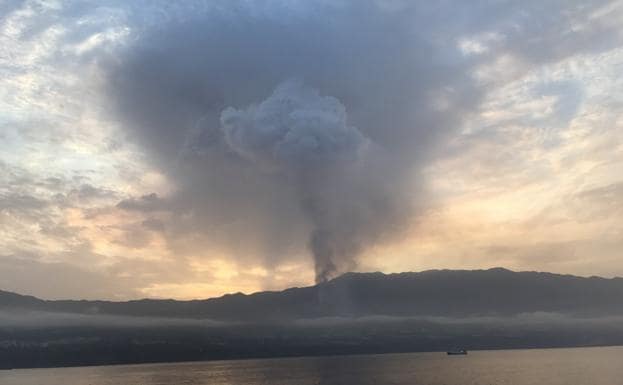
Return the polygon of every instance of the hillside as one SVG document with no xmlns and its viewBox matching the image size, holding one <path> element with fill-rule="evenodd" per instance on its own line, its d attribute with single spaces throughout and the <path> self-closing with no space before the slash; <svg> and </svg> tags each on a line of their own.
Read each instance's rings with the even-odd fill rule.
<svg viewBox="0 0 623 385">
<path fill-rule="evenodd" d="M 0 292 L 0 309 L 14 309 L 87 314 L 99 314 L 152 317 L 210 319 L 223 321 L 266 320 L 281 320 L 324 317 L 354 317 L 375 315 L 398 316 L 432 316 L 455 317 L 482 316 L 507 316 L 525 313 L 547 312 L 590 317 L 623 314 L 623 279 L 588 278 L 548 273 L 528 272 L 514 272 L 500 268 L 485 270 L 436 270 L 393 274 L 371 273 L 348 273 L 326 283 L 310 287 L 292 288 L 276 292 L 260 292 L 248 295 L 232 294 L 213 299 L 185 301 L 147 299 L 123 302 L 70 300 L 48 301 L 6 292 Z"/>
</svg>

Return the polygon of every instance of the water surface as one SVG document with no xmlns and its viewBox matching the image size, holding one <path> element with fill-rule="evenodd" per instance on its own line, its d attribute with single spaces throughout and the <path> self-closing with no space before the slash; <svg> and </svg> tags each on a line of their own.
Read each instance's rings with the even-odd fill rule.
<svg viewBox="0 0 623 385">
<path fill-rule="evenodd" d="M 421 353 L 273 359 L 180 363 L 45 369 L 27 369 L 0 371 L 0 384 L 5 385 L 206 385 L 310 385 L 315 384 L 363 385 L 382 384 L 405 385 L 506 385 L 613 385 L 623 383 L 623 347 L 488 351 L 475 351 L 466 356 L 447 356 L 443 353 Z"/>
</svg>

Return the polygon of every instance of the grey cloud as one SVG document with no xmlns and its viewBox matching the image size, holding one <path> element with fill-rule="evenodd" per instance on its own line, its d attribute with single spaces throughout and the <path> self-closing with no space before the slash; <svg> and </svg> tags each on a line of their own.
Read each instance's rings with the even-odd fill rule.
<svg viewBox="0 0 623 385">
<path fill-rule="evenodd" d="M 156 219 L 151 218 L 138 222 L 125 223 L 121 225 L 107 226 L 106 229 L 119 234 L 119 235 L 115 237 L 114 242 L 130 248 L 139 249 L 148 246 L 153 238 L 154 232 L 158 232 L 163 233 L 165 229 L 163 222 Z"/>
<path fill-rule="evenodd" d="M 76 200 L 86 202 L 101 200 L 110 200 L 115 199 L 118 195 L 115 191 L 108 189 L 100 187 L 96 187 L 90 184 L 83 184 L 77 188 L 73 188 L 67 195 L 70 200 Z"/>
<path fill-rule="evenodd" d="M 0 191 L 0 212 L 9 214 L 19 221 L 23 220 L 36 224 L 41 228 L 41 232 L 49 235 L 62 237 L 67 231 L 74 232 L 74 228 L 63 230 L 64 225 L 61 210 L 68 208 L 80 208 L 97 203 L 107 204 L 118 199 L 119 194 L 111 189 L 86 183 L 89 178 L 82 175 L 74 175 L 78 178 L 69 178 L 62 176 L 38 176 L 23 168 L 6 166 L 0 168 L 0 175 L 5 183 L 4 191 Z"/>
<path fill-rule="evenodd" d="M 58 240 L 67 240 L 71 239 L 76 238 L 78 233 L 82 228 L 77 226 L 70 226 L 63 224 L 52 223 L 48 224 L 42 224 L 41 226 L 40 233 L 54 238 Z"/>
<path fill-rule="evenodd" d="M 603 202 L 603 203 L 616 205 L 620 206 L 623 202 L 623 182 L 618 182 L 607 185 L 585 190 L 577 194 L 577 198 L 582 200 Z"/>
<path fill-rule="evenodd" d="M 342 181 L 363 183 L 366 187 L 369 180 L 353 168 L 365 155 L 369 141 L 354 127 L 348 125 L 345 108 L 337 99 L 320 95 L 316 91 L 296 82 L 288 82 L 280 84 L 271 96 L 257 106 L 252 106 L 245 110 L 237 110 L 229 107 L 220 114 L 225 141 L 232 150 L 262 171 L 279 173 L 289 180 L 296 192 L 304 215 L 311 223 L 313 228 L 309 246 L 315 258 L 317 280 L 322 281 L 328 279 L 340 266 L 336 264 L 342 261 L 350 262 L 358 251 L 360 240 L 355 240 L 352 235 L 342 232 L 342 226 L 356 231 L 356 226 L 348 222 L 351 218 L 339 217 L 334 214 L 349 208 L 352 199 L 369 207 L 372 203 L 365 194 L 351 190 L 348 184 L 342 185 Z M 332 189 L 341 190 L 343 195 L 327 197 L 327 184 Z M 349 215 L 356 217 L 363 207 L 354 209 Z M 345 176 L 359 175 L 355 180 Z M 387 199 L 383 195 L 378 199 Z"/>
<path fill-rule="evenodd" d="M 144 195 L 138 198 L 131 198 L 125 199 L 119 202 L 116 206 L 121 209 L 129 211 L 136 211 L 145 212 L 156 211 L 164 209 L 166 206 L 162 199 L 158 197 L 157 193 L 149 193 L 151 194 Z"/>
<path fill-rule="evenodd" d="M 130 46 L 99 62 L 107 76 L 108 107 L 122 123 L 129 137 L 144 147 L 153 163 L 164 171 L 178 188 L 167 204 L 172 213 L 169 235 L 172 246 L 181 252 L 190 246 L 184 240 L 191 236 L 197 247 L 222 247 L 240 259 L 261 257 L 268 266 L 297 254 L 307 244 L 315 255 L 318 280 L 355 266 L 358 255 L 371 245 L 398 237 L 425 200 L 425 181 L 418 176 L 421 168 L 437 155 L 437 148 L 459 128 L 464 118 L 476 109 L 483 95 L 496 84 L 480 84 L 472 76 L 477 66 L 505 54 L 513 54 L 525 67 L 556 61 L 573 54 L 607 48 L 616 40 L 595 41 L 612 26 L 597 21 L 576 32 L 571 25 L 588 22 L 587 14 L 601 4 L 527 2 L 416 4 L 389 7 L 373 1 L 321 4 L 268 2 L 260 4 L 226 3 L 207 12 L 170 18 L 168 22 L 142 30 Z M 493 31 L 503 36 L 486 55 L 476 58 L 464 57 L 456 47 L 458 38 Z M 152 206 L 143 199 L 120 202 L 120 209 L 149 210 Z M 287 169 L 287 172 L 266 172 L 267 168 Z M 288 79 L 301 79 L 298 86 L 288 83 Z M 574 104 L 560 107 L 573 113 Z M 553 12 L 563 6 L 569 13 Z"/>
<path fill-rule="evenodd" d="M 110 101 L 133 139 L 144 145 L 154 162 L 166 171 L 179 188 L 170 202 L 179 215 L 170 226 L 174 232 L 201 232 L 209 245 L 220 245 L 238 255 L 260 254 L 271 265 L 308 244 L 316 256 L 317 279 L 324 279 L 338 271 L 352 268 L 359 253 L 369 245 L 397 235 L 413 213 L 410 199 L 412 179 L 436 142 L 457 127 L 464 112 L 477 102 L 479 96 L 453 47 L 438 47 L 432 42 L 427 15 L 411 8 L 407 12 L 389 11 L 369 2 L 336 6 L 317 5 L 291 11 L 274 3 L 263 12 L 245 7 L 216 11 L 180 23 L 174 22 L 145 34 L 108 68 Z M 446 97 L 449 108 L 441 112 L 432 107 L 434 94 Z M 139 209 L 139 201 L 124 201 L 119 208 Z M 267 173 L 267 168 L 277 168 L 281 171 Z"/>
<path fill-rule="evenodd" d="M 619 217 L 623 212 L 623 182 L 619 182 L 582 191 L 569 199 L 568 205 L 573 211 L 575 217 L 579 220 L 585 222 L 597 220 L 602 220 L 614 217 Z"/>
<path fill-rule="evenodd" d="M 539 65 L 555 62 L 577 54 L 601 52 L 616 47 L 621 44 L 620 24 L 616 22 L 617 12 L 605 13 L 599 12 L 615 2 L 608 0 L 576 1 L 557 0 L 545 2 L 531 0 L 520 2 L 509 1 L 466 3 L 455 4 L 455 12 L 463 15 L 453 15 L 460 22 L 455 25 L 455 30 L 470 38 L 481 33 L 493 33 L 498 37 L 488 42 L 489 48 L 488 52 L 475 59 L 481 62 L 506 54 L 517 58 L 524 71 Z"/>
<path fill-rule="evenodd" d="M 58 177 L 48 177 L 39 182 L 41 185 L 53 191 L 57 191 L 62 189 L 63 188 L 65 183 L 63 179 Z"/>
<path fill-rule="evenodd" d="M 229 107 L 222 111 L 220 120 L 225 141 L 234 152 L 254 164 L 274 168 L 287 174 L 304 173 L 309 169 L 326 166 L 336 166 L 344 162 L 348 163 L 357 161 L 361 152 L 365 150 L 367 139 L 354 127 L 348 125 L 345 108 L 336 98 L 319 95 L 317 91 L 295 81 L 281 83 L 269 97 L 258 105 L 242 110 Z"/>
<path fill-rule="evenodd" d="M 530 2 L 528 6 L 529 12 L 521 12 L 522 5 L 516 4 L 515 20 L 517 25 L 509 24 L 509 47 L 511 43 L 516 48 L 509 48 L 521 53 L 523 57 L 538 63 L 556 61 L 574 54 L 583 53 L 597 52 L 610 48 L 620 43 L 621 38 L 616 31 L 616 26 L 610 24 L 607 18 L 598 18 L 592 17 L 592 13 L 613 1 L 607 0 L 587 2 L 575 1 Z"/>
<path fill-rule="evenodd" d="M 160 220 L 153 218 L 149 218 L 141 222 L 141 225 L 147 229 L 158 232 L 163 232 L 165 228 L 165 224 Z"/>
<path fill-rule="evenodd" d="M 8 194 L 4 195 L 0 195 L 0 211 L 25 211 L 27 212 L 37 210 L 44 208 L 48 205 L 48 202 L 37 198 L 30 195 L 22 194 Z"/>
</svg>

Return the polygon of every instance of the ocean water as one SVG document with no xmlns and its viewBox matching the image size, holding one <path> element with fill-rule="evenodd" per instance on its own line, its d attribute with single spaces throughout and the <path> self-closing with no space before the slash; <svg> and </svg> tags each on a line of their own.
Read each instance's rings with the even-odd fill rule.
<svg viewBox="0 0 623 385">
<path fill-rule="evenodd" d="M 5 385 L 206 385 L 310 385 L 314 384 L 357 385 L 387 384 L 400 385 L 559 385 L 614 385 L 623 384 L 623 347 L 486 351 L 474 351 L 465 356 L 448 356 L 443 353 L 423 353 L 296 358 L 203 362 L 46 369 L 27 369 L 0 371 L 0 384 Z"/>
</svg>

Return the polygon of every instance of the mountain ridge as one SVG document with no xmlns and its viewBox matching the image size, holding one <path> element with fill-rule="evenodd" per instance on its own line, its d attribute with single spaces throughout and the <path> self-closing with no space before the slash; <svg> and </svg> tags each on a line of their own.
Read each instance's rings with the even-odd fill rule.
<svg viewBox="0 0 623 385">
<path fill-rule="evenodd" d="M 412 271 L 385 273 L 380 271 L 362 272 L 346 272 L 328 281 L 329 282 L 351 276 L 373 276 L 378 275 L 388 277 L 419 274 L 453 272 L 484 272 L 491 271 L 508 272 L 518 274 L 530 273 L 566 277 L 585 279 L 596 279 L 610 281 L 615 281 L 619 280 L 623 282 L 623 277 L 617 276 L 609 278 L 595 275 L 587 276 L 532 270 L 523 270 L 517 271 L 502 267 L 493 267 L 485 269 L 430 269 L 419 271 Z M 213 297 L 186 299 L 177 299 L 169 297 L 147 297 L 125 300 L 85 299 L 72 299 L 68 298 L 56 299 L 47 299 L 39 297 L 35 295 L 23 294 L 13 291 L 0 289 L 0 295 L 7 294 L 49 302 L 68 301 L 77 301 L 120 303 L 143 301 L 168 301 L 185 302 L 204 301 L 220 299 L 227 297 L 238 296 L 251 296 L 264 293 L 280 293 L 296 289 L 308 288 L 318 286 L 318 284 L 307 286 L 294 286 L 279 290 L 262 290 L 254 292 L 246 293 L 240 291 L 228 293 Z"/>
<path fill-rule="evenodd" d="M 203 318 L 227 321 L 241 321 L 249 318 L 264 320 L 310 318 L 338 316 L 355 317 L 371 315 L 464 317 L 482 315 L 511 315 L 534 312 L 552 312 L 581 316 L 619 315 L 623 313 L 623 292 L 623 278 L 581 277 L 572 275 L 530 271 L 515 272 L 501 267 L 488 269 L 470 270 L 432 270 L 384 274 L 380 272 L 360 273 L 346 273 L 327 282 L 312 286 L 288 288 L 280 291 L 262 291 L 249 294 L 234 293 L 212 298 L 187 300 L 155 299 L 148 298 L 126 301 L 80 300 L 46 300 L 0 290 L 0 309 L 14 309 L 87 314 L 100 314 L 181 318 Z"/>
</svg>

